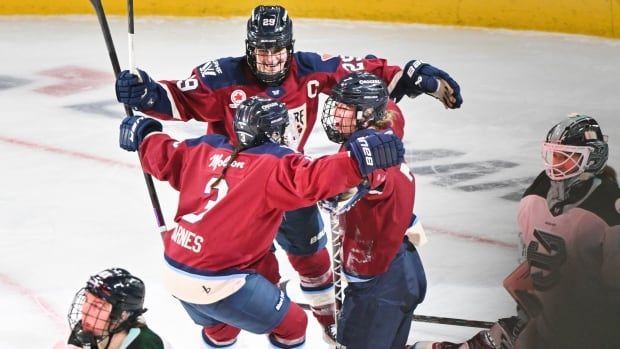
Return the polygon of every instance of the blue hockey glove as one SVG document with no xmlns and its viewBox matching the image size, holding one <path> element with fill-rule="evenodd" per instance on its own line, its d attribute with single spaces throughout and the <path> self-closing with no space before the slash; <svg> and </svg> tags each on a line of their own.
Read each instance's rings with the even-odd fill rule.
<svg viewBox="0 0 620 349">
<path fill-rule="evenodd" d="M 413 60 L 406 64 L 403 70 L 403 74 L 389 97 L 398 102 L 405 94 L 412 98 L 424 93 L 428 94 L 440 100 L 446 108 L 456 109 L 460 107 L 463 101 L 460 91 L 460 85 L 445 72 L 431 65 L 418 60 Z"/>
<path fill-rule="evenodd" d="M 358 186 L 350 189 L 334 197 L 319 201 L 319 207 L 331 214 L 338 216 L 347 212 L 368 193 L 370 189 L 370 185 L 368 180 L 364 179 Z"/>
<path fill-rule="evenodd" d="M 115 87 L 117 100 L 122 103 L 127 104 L 135 110 L 142 111 L 151 109 L 159 98 L 159 93 L 157 83 L 150 78 L 147 73 L 141 70 L 138 70 L 140 77 L 131 73 L 130 71 L 126 70 L 120 73 L 116 81 Z"/>
<path fill-rule="evenodd" d="M 392 134 L 376 133 L 368 133 L 366 129 L 353 134 L 348 141 L 345 146 L 350 151 L 351 155 L 356 161 L 362 177 L 365 177 L 375 170 L 388 168 L 399 164 L 404 161 L 404 147 L 402 141 L 396 136 Z"/>
<path fill-rule="evenodd" d="M 162 131 L 162 124 L 158 121 L 154 119 L 146 117 L 128 116 L 122 121 L 120 128 L 119 144 L 122 149 L 129 151 L 137 151 L 141 143 L 150 132 Z"/>
</svg>

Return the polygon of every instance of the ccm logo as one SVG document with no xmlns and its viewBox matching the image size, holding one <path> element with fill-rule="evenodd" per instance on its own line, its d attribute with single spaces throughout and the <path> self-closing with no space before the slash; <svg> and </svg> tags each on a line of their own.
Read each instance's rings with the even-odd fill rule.
<svg viewBox="0 0 620 349">
<path fill-rule="evenodd" d="M 372 154 L 369 147 L 368 143 L 365 137 L 358 139 L 358 141 L 362 148 L 365 157 L 365 161 L 368 166 L 373 166 L 373 161 Z"/>
</svg>

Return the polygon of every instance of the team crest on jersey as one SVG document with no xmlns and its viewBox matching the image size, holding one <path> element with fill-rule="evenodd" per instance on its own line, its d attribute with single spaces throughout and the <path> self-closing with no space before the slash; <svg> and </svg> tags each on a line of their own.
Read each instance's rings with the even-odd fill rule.
<svg viewBox="0 0 620 349">
<path fill-rule="evenodd" d="M 199 68 L 200 73 L 202 77 L 211 76 L 215 76 L 222 73 L 220 66 L 218 61 L 208 61 Z"/>
<path fill-rule="evenodd" d="M 237 89 L 232 92 L 230 98 L 232 103 L 229 106 L 234 109 L 236 109 L 240 103 L 241 103 L 247 98 L 246 93 L 242 90 Z"/>
</svg>

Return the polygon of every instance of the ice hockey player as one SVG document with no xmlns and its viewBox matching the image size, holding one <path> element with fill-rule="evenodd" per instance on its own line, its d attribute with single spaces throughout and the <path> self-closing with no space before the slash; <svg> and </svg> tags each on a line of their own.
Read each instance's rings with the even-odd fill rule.
<svg viewBox="0 0 620 349">
<path fill-rule="evenodd" d="M 617 348 L 620 341 L 618 318 L 620 311 L 620 210 L 620 192 L 615 171 L 608 164 L 608 143 L 597 121 L 590 116 L 573 115 L 553 126 L 547 134 L 542 150 L 545 169 L 525 192 L 519 206 L 518 219 L 524 247 L 525 260 L 503 283 L 519 305 L 519 316 L 502 319 L 488 331 L 482 331 L 465 343 L 419 343 L 413 348 L 453 349 L 495 348 L 550 349 L 595 348 L 606 349 Z"/>
<path fill-rule="evenodd" d="M 436 97 L 448 108 L 460 108 L 462 101 L 459 84 L 445 72 L 419 60 L 411 60 L 402 68 L 390 65 L 384 59 L 372 58 L 365 59 L 348 56 L 332 56 L 308 52 L 294 52 L 293 23 L 285 8 L 278 6 L 261 6 L 254 8 L 247 22 L 246 52 L 244 56 L 213 59 L 194 68 L 187 79 L 155 81 L 141 70 L 139 77 L 127 71 L 121 73 L 116 83 L 116 93 L 119 101 L 158 119 L 186 121 L 192 119 L 208 123 L 208 133 L 218 133 L 234 139 L 233 122 L 234 111 L 245 98 L 256 95 L 268 96 L 286 104 L 289 110 L 290 122 L 285 135 L 290 146 L 302 152 L 317 120 L 320 93 L 328 93 L 333 85 L 348 73 L 362 70 L 374 73 L 387 83 L 391 98 L 399 100 L 405 95 L 414 97 L 425 93 Z M 277 235 L 277 242 L 286 251 L 292 265 L 300 277 L 302 290 L 319 322 L 327 329 L 333 324 L 333 286 L 329 255 L 325 247 L 327 239 L 323 230 L 323 223 L 316 204 L 299 210 L 287 212 Z"/>
<path fill-rule="evenodd" d="M 370 348 L 402 349 L 406 344 L 415 307 L 424 299 L 426 291 L 426 279 L 422 263 L 413 243 L 420 241 L 420 224 L 414 229 L 416 218 L 413 213 L 415 193 L 415 180 L 406 164 L 402 162 L 401 166 L 375 172 L 368 177 L 369 192 L 339 219 L 343 230 L 342 267 L 347 283 L 344 300 L 337 324 L 337 342 L 342 347 L 360 349 Z M 346 150 L 353 134 L 373 134 L 377 132 L 402 135 L 402 115 L 398 107 L 389 100 L 387 88 L 380 78 L 370 73 L 356 72 L 346 76 L 334 87 L 323 108 L 321 122 L 330 140 L 343 145 L 342 150 Z"/>
<path fill-rule="evenodd" d="M 172 348 L 147 326 L 142 314 L 147 311 L 144 307 L 145 285 L 140 279 L 121 268 L 110 268 L 102 271 L 90 277 L 85 287 L 77 292 L 72 303 L 68 316 L 71 332 L 67 345 L 57 344 L 55 349 L 76 348 L 101 349 L 166 349 Z"/>
<path fill-rule="evenodd" d="M 159 179 L 168 181 L 173 188 L 179 191 L 179 204 L 175 219 L 177 226 L 165 234 L 165 281 L 172 295 L 179 299 L 194 322 L 203 326 L 202 335 L 207 348 L 227 348 L 233 346 L 240 329 L 256 333 L 268 333 L 271 345 L 276 348 L 298 348 L 304 345 L 307 319 L 303 310 L 289 299 L 275 284 L 279 281 L 278 263 L 270 248 L 284 212 L 306 206 L 355 186 L 374 171 L 399 165 L 404 160 L 404 149 L 401 141 L 395 136 L 382 133 L 361 135 L 348 144 L 348 151 L 312 160 L 283 145 L 283 135 L 289 119 L 285 105 L 270 98 L 254 96 L 243 101 L 236 110 L 233 127 L 239 143 L 233 144 L 226 136 L 214 134 L 180 142 L 161 132 L 162 126 L 158 121 L 145 117 L 126 117 L 121 126 L 120 145 L 131 152 L 139 149 L 144 171 Z"/>
</svg>

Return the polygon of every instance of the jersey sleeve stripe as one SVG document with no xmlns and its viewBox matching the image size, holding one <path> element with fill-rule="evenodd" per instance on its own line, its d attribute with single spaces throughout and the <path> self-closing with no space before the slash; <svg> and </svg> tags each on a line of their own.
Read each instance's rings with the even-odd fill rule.
<svg viewBox="0 0 620 349">
<path fill-rule="evenodd" d="M 162 84 L 158 82 L 158 83 L 165 91 L 170 104 L 173 118 L 176 120 L 182 120 L 174 99 L 174 98 L 169 89 L 167 85 L 163 84 Z"/>
</svg>

